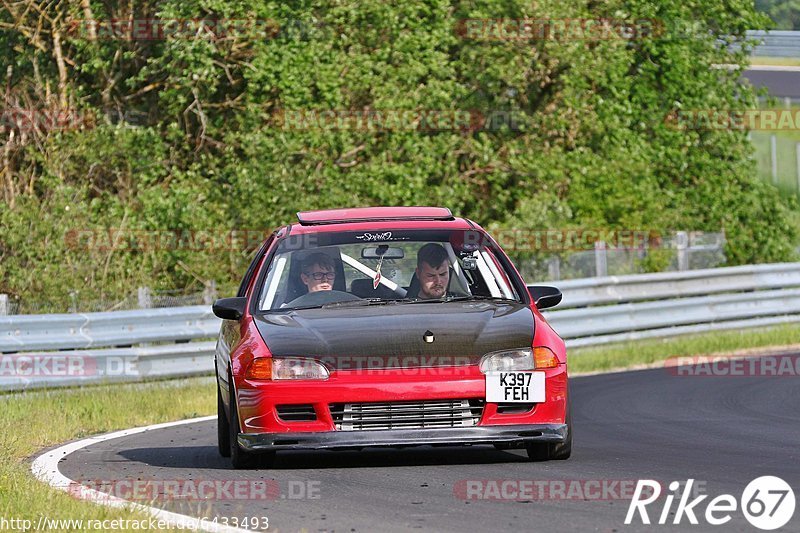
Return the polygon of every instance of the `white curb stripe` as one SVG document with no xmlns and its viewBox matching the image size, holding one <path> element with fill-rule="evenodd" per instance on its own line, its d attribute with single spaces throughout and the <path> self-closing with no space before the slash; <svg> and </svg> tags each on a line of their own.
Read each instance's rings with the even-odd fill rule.
<svg viewBox="0 0 800 533">
<path fill-rule="evenodd" d="M 31 470 L 35 477 L 55 488 L 66 492 L 75 497 L 101 505 L 138 511 L 151 515 L 160 520 L 170 521 L 174 527 L 218 533 L 253 533 L 247 530 L 210 522 L 202 522 L 196 518 L 137 503 L 89 488 L 63 475 L 58 468 L 59 461 L 76 451 L 101 442 L 158 429 L 214 420 L 217 416 L 208 416 L 191 419 L 158 424 L 123 430 L 91 437 L 64 445 L 53 450 L 44 453 L 36 458 L 32 465 Z"/>
<path fill-rule="evenodd" d="M 751 71 L 766 71 L 789 72 L 800 72 L 800 66 L 793 66 L 771 65 L 751 65 L 746 68 L 746 70 Z"/>
</svg>

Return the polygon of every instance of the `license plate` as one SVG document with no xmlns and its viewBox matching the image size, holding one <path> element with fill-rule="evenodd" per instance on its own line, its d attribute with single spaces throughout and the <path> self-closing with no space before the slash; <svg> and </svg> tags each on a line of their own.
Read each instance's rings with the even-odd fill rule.
<svg viewBox="0 0 800 533">
<path fill-rule="evenodd" d="M 545 372 L 489 372 L 485 374 L 486 384 L 486 402 L 512 403 L 540 403 L 545 401 Z"/>
</svg>

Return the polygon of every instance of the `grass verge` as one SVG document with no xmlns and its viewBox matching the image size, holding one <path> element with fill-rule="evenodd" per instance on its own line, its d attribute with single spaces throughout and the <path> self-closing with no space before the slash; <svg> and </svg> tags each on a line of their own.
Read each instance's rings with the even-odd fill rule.
<svg viewBox="0 0 800 533">
<path fill-rule="evenodd" d="M 213 378 L 193 378 L 182 380 L 16 393 L 0 395 L 0 515 L 6 519 L 29 519 L 35 525 L 41 516 L 57 519 L 105 520 L 110 519 L 148 519 L 147 515 L 82 502 L 63 492 L 52 489 L 34 478 L 30 471 L 30 457 L 42 449 L 94 434 L 145 425 L 213 414 L 216 408 Z"/>
<path fill-rule="evenodd" d="M 771 57 L 751 56 L 751 65 L 758 66 L 764 65 L 765 66 L 800 66 L 800 58 L 790 57 Z"/>
<path fill-rule="evenodd" d="M 670 357 L 721 354 L 766 347 L 785 348 L 796 347 L 800 341 L 800 325 L 788 324 L 765 329 L 716 332 L 674 338 L 645 340 L 595 347 L 576 348 L 568 351 L 570 374 L 576 374 L 642 367 L 663 361 Z"/>
</svg>

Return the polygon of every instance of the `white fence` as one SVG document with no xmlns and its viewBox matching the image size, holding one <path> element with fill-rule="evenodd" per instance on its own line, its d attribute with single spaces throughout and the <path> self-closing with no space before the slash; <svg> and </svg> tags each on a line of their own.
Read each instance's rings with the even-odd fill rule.
<svg viewBox="0 0 800 533">
<path fill-rule="evenodd" d="M 558 308 L 544 314 L 570 347 L 593 345 L 644 338 L 673 336 L 714 330 L 737 329 L 800 321 L 800 262 L 561 281 L 557 284 L 565 296 Z M 84 383 L 207 374 L 213 369 L 213 354 L 219 322 L 207 305 L 175 308 L 115 312 L 53 315 L 11 315 L 0 319 L 0 391 L 46 386 L 63 386 Z M 42 362 L 62 365 L 59 372 Z"/>
<path fill-rule="evenodd" d="M 726 236 L 722 233 L 695 232 L 678 231 L 664 236 L 659 246 L 621 247 L 607 244 L 602 241 L 595 242 L 593 250 L 577 251 L 562 256 L 553 255 L 537 263 L 526 259 L 519 259 L 514 262 L 526 279 L 547 280 L 560 287 L 565 283 L 562 279 L 605 277 L 612 275 L 631 275 L 643 272 L 643 265 L 648 255 L 655 253 L 669 256 L 666 263 L 662 268 L 666 271 L 685 271 L 695 269 L 705 269 L 717 267 L 725 261 L 724 248 Z M 599 280 L 587 279 L 587 283 L 596 284 Z"/>
</svg>

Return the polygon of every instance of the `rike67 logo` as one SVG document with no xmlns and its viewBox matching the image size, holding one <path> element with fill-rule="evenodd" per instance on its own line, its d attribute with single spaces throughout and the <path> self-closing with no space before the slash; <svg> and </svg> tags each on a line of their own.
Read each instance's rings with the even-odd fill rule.
<svg viewBox="0 0 800 533">
<path fill-rule="evenodd" d="M 786 525 L 793 516 L 796 502 L 793 490 L 783 479 L 773 476 L 762 476 L 750 482 L 743 491 L 739 501 L 731 494 L 722 494 L 708 501 L 703 514 L 700 505 L 709 495 L 700 495 L 691 500 L 694 479 L 688 479 L 681 494 L 681 483 L 674 481 L 670 483 L 663 507 L 656 523 L 662 525 L 666 525 L 674 500 L 679 499 L 672 524 L 679 525 L 684 518 L 691 524 L 698 525 L 698 514 L 710 525 L 724 525 L 732 519 L 731 513 L 735 513 L 739 508 L 751 525 L 762 530 L 775 530 Z M 630 526 L 638 512 L 640 522 L 649 526 L 651 522 L 647 507 L 658 499 L 662 492 L 660 483 L 653 480 L 638 480 L 624 523 Z"/>
</svg>

